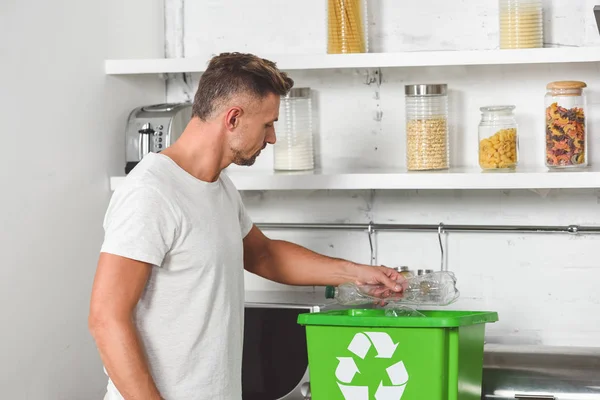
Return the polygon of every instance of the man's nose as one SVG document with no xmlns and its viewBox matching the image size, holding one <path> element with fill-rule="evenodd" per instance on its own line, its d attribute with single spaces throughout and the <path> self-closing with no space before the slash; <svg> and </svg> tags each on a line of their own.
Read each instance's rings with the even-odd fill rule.
<svg viewBox="0 0 600 400">
<path fill-rule="evenodd" d="M 271 144 L 271 145 L 275 144 L 276 140 L 276 136 L 275 131 L 274 129 L 271 129 L 267 134 L 265 139 L 267 143 Z"/>
</svg>

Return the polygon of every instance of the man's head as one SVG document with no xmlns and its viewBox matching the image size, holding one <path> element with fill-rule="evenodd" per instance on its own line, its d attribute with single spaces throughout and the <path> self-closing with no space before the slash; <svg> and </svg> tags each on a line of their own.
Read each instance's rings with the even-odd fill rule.
<svg viewBox="0 0 600 400">
<path fill-rule="evenodd" d="M 251 54 L 231 53 L 223 53 L 212 58 L 200 80 L 193 104 L 193 116 L 205 122 L 218 123 L 227 136 L 227 142 L 233 155 L 233 163 L 240 165 L 252 165 L 261 151 L 268 143 L 274 144 L 276 139 L 273 124 L 278 119 L 280 96 L 287 94 L 292 87 L 294 82 L 286 73 L 279 71 L 274 63 Z"/>
</svg>

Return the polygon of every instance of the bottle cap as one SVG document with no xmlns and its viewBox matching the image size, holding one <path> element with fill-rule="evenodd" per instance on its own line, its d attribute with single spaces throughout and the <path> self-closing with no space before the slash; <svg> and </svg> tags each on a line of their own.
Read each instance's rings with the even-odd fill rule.
<svg viewBox="0 0 600 400">
<path fill-rule="evenodd" d="M 331 286 L 326 286 L 325 294 L 325 298 L 329 299 L 333 299 L 335 296 L 335 287 Z"/>
<path fill-rule="evenodd" d="M 401 271 L 409 271 L 409 267 L 407 266 L 402 266 L 401 269 Z"/>
<path fill-rule="evenodd" d="M 426 274 L 433 273 L 433 269 L 426 269 L 425 272 Z"/>
<path fill-rule="evenodd" d="M 417 272 L 419 276 L 422 275 L 423 275 L 423 270 L 422 269 L 418 269 L 418 272 Z"/>
</svg>

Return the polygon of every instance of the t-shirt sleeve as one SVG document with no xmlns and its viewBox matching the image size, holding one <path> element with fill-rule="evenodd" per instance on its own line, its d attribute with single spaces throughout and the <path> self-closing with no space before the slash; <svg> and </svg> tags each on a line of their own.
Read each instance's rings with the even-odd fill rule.
<svg viewBox="0 0 600 400">
<path fill-rule="evenodd" d="M 177 229 L 176 219 L 173 210 L 159 191 L 150 187 L 126 188 L 123 192 L 115 192 L 107 210 L 104 222 L 105 237 L 101 248 L 101 252 L 109 253 L 151 264 L 161 266 L 166 255 L 170 250 L 175 240 Z"/>
<path fill-rule="evenodd" d="M 230 198 L 234 199 L 237 204 L 238 212 L 238 216 L 241 232 L 242 238 L 245 238 L 252 228 L 253 226 L 253 222 L 250 217 L 244 205 L 243 201 L 239 192 L 227 174 L 223 173 L 221 177 L 229 193 Z"/>
<path fill-rule="evenodd" d="M 245 238 L 253 227 L 253 222 L 248 213 L 242 201 L 241 197 L 239 197 L 239 218 L 242 236 L 242 238 Z"/>
</svg>

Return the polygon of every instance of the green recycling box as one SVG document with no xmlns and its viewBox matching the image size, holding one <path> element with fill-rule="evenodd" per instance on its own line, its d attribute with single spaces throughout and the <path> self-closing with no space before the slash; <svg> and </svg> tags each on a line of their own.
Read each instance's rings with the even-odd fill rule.
<svg viewBox="0 0 600 400">
<path fill-rule="evenodd" d="M 314 400 L 477 400 L 481 397 L 485 324 L 499 320 L 496 312 L 463 311 L 419 311 L 426 316 L 386 316 L 386 309 L 345 309 L 299 315 L 298 324 L 306 326 L 311 394 Z"/>
</svg>

